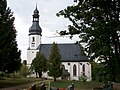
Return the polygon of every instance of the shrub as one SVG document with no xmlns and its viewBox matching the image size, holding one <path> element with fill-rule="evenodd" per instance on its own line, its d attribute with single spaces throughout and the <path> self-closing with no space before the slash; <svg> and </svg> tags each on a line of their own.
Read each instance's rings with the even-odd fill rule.
<svg viewBox="0 0 120 90">
<path fill-rule="evenodd" d="M 87 76 L 86 75 L 82 75 L 79 77 L 79 81 L 86 82 L 87 80 Z"/>
</svg>

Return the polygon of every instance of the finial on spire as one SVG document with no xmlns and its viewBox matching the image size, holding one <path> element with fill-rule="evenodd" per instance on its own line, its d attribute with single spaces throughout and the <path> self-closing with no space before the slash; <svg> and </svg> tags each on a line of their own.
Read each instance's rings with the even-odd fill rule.
<svg viewBox="0 0 120 90">
<path fill-rule="evenodd" d="M 37 1 L 36 3 L 36 10 L 37 8 Z"/>
<path fill-rule="evenodd" d="M 36 7 L 34 11 L 34 14 L 39 14 L 39 12 L 37 8 L 37 4 L 36 2 Z"/>
</svg>

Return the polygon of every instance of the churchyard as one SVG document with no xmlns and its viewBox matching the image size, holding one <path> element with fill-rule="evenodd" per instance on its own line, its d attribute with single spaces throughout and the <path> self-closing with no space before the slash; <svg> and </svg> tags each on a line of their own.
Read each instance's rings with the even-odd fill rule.
<svg viewBox="0 0 120 90">
<path fill-rule="evenodd" d="M 15 88 L 17 88 L 17 90 L 24 90 L 22 89 L 31 90 L 50 90 L 48 89 L 49 87 L 53 90 L 103 90 L 104 83 L 103 83 L 96 81 L 84 82 L 80 81 L 64 80 L 57 80 L 55 83 L 53 80 L 49 80 L 38 78 L 20 78 L 16 77 L 18 78 L 14 77 L 3 77 L 1 78 L 0 79 L 0 90 L 2 89 L 3 90 L 9 90 L 9 88 L 12 88 L 16 90 Z M 120 84 L 118 83 L 114 83 L 113 86 L 114 89 L 113 90 L 120 90 Z M 111 90 L 113 89 L 104 89 L 107 90 Z M 72 89 L 73 88 L 75 89 Z"/>
<path fill-rule="evenodd" d="M 49 86 L 49 84 L 52 89 L 58 88 L 62 88 L 67 89 L 69 85 L 74 84 L 74 86 L 75 90 L 80 90 L 87 89 L 92 90 L 92 88 L 101 86 L 102 84 L 102 83 L 91 81 L 92 82 L 87 82 L 73 81 L 62 80 L 58 80 L 55 82 L 52 80 L 43 80 L 39 78 L 2 78 L 0 81 L 0 90 L 2 88 L 6 88 L 14 86 L 25 85 L 23 84 L 27 85 L 26 84 L 38 82 L 36 85 L 36 88 L 40 88 L 41 84 L 44 83 L 45 83 L 46 88 L 50 87 Z M 27 89 L 28 89 L 32 86 L 28 86 Z"/>
</svg>

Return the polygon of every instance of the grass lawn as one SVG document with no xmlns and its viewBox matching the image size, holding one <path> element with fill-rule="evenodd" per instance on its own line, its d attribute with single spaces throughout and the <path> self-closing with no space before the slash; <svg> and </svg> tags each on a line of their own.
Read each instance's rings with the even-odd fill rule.
<svg viewBox="0 0 120 90">
<path fill-rule="evenodd" d="M 54 87 L 59 88 L 67 88 L 70 84 L 74 83 L 75 89 L 76 90 L 92 90 L 92 88 L 97 87 L 102 85 L 102 83 L 91 81 L 92 82 L 87 82 L 73 81 L 67 81 L 61 80 L 54 82 L 51 80 L 49 80 L 45 82 L 46 84 L 47 85 L 48 85 L 48 81 L 52 82 L 50 84 L 52 88 L 56 88 Z M 33 82 L 42 81 L 40 78 L 5 78 L 1 80 L 0 81 L 0 88 L 9 87 L 17 85 L 29 83 Z M 40 84 L 39 82 L 38 86 Z"/>
<path fill-rule="evenodd" d="M 9 87 L 22 84 L 30 83 L 42 80 L 38 78 L 5 78 L 1 80 L 0 81 L 0 88 Z"/>
<path fill-rule="evenodd" d="M 73 81 L 57 81 L 55 82 L 51 82 L 51 87 L 55 87 L 59 88 L 57 87 L 65 88 L 69 85 L 73 83 L 74 83 L 75 89 L 76 90 L 92 90 L 92 88 L 101 86 L 102 84 L 102 83 L 91 81 L 92 82 L 87 82 Z"/>
</svg>

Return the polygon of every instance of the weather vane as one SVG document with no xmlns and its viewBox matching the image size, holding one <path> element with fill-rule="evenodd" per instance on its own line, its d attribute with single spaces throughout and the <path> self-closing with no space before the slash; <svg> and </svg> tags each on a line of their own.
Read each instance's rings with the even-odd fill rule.
<svg viewBox="0 0 120 90">
<path fill-rule="evenodd" d="M 37 7 L 37 4 L 38 0 L 34 0 L 36 4 Z"/>
</svg>

